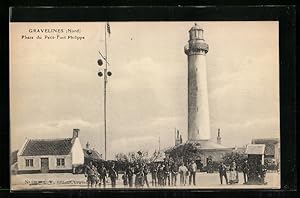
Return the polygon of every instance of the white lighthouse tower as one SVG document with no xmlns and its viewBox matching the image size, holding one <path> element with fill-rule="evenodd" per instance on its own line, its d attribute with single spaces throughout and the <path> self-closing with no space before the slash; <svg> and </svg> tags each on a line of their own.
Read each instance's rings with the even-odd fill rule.
<svg viewBox="0 0 300 198">
<path fill-rule="evenodd" d="M 188 142 L 199 142 L 203 140 L 210 140 L 210 130 L 209 107 L 208 99 L 207 82 L 207 76 L 206 55 L 209 49 L 208 45 L 205 41 L 203 35 L 203 29 L 196 24 L 189 30 L 189 39 L 188 44 L 184 47 L 184 51 L 188 58 Z"/>
</svg>

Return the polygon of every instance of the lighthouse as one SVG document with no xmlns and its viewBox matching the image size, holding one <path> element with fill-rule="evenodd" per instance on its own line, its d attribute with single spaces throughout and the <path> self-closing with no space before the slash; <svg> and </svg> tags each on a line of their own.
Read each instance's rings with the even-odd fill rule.
<svg viewBox="0 0 300 198">
<path fill-rule="evenodd" d="M 209 45 L 205 42 L 203 34 L 203 29 L 195 23 L 195 24 L 189 31 L 189 39 L 188 44 L 184 47 L 184 51 L 187 56 L 188 62 L 188 142 L 199 142 L 203 140 L 210 140 L 210 129 L 209 106 L 208 100 L 207 79 L 207 74 L 206 55 L 209 50 Z"/>
<path fill-rule="evenodd" d="M 210 126 L 209 103 L 208 98 L 207 75 L 206 55 L 209 50 L 209 46 L 205 41 L 203 35 L 203 29 L 196 24 L 189 30 L 189 39 L 188 44 L 184 47 L 184 51 L 187 56 L 188 86 L 188 140 L 183 144 L 181 137 L 178 142 L 178 133 L 175 142 L 175 146 L 167 151 L 165 152 L 169 152 L 181 145 L 184 144 L 191 144 L 200 152 L 193 156 L 191 158 L 201 162 L 204 166 L 208 166 L 208 162 L 221 161 L 226 153 L 232 153 L 233 148 L 222 145 L 221 142 L 220 129 L 218 134 L 217 143 L 211 140 Z"/>
<path fill-rule="evenodd" d="M 218 130 L 218 134 L 217 143 L 211 140 L 210 126 L 209 103 L 208 97 L 207 74 L 206 55 L 209 50 L 209 45 L 205 42 L 203 34 L 203 28 L 202 28 L 196 24 L 189 30 L 189 37 L 188 44 L 184 47 L 184 51 L 187 56 L 188 88 L 188 140 L 183 144 L 192 144 L 200 152 L 194 156 L 191 157 L 206 166 L 212 161 L 221 161 L 226 153 L 232 153 L 233 148 L 222 145 L 221 142 L 220 130 Z M 177 136 L 175 147 L 165 152 L 169 152 L 178 147 L 178 145 L 182 145 L 182 139 L 180 140 L 180 144 L 177 143 L 178 135 Z"/>
</svg>

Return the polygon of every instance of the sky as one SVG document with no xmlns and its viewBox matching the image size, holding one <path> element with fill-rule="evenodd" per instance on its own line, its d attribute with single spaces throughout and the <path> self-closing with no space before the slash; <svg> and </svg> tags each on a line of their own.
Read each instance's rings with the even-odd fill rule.
<svg viewBox="0 0 300 198">
<path fill-rule="evenodd" d="M 27 138 L 39 139 L 64 138 L 71 137 L 73 128 L 80 128 L 79 138 L 83 147 L 88 141 L 92 147 L 104 154 L 103 89 L 103 78 L 98 78 L 97 73 L 103 70 L 103 66 L 98 66 L 97 61 L 100 57 L 98 50 L 104 54 L 104 44 L 105 22 L 89 22 L 57 23 L 10 23 L 10 72 L 11 150 L 19 149 Z M 164 148 L 174 145 L 174 132 L 176 127 L 183 136 L 183 141 L 187 141 L 187 57 L 184 53 L 184 47 L 188 41 L 188 32 L 195 22 L 110 22 L 111 33 L 108 37 L 108 68 L 113 74 L 108 78 L 107 91 L 107 159 L 113 159 L 116 153 L 142 150 L 152 152 L 159 147 Z M 222 144 L 228 146 L 243 146 L 251 142 L 252 138 L 280 138 L 279 109 L 279 44 L 278 21 L 260 22 L 208 22 L 198 21 L 198 25 L 204 29 L 204 37 L 209 46 L 209 51 L 206 56 L 211 133 L 212 141 L 216 141 L 217 129 L 221 128 Z M 85 37 L 81 40 L 71 39 L 45 39 L 44 35 L 56 37 L 57 33 L 29 33 L 29 29 L 79 29 L 80 33 L 60 34 L 60 36 L 69 35 Z M 22 35 L 31 36 L 35 39 L 21 39 Z M 36 39 L 39 34 L 43 39 Z"/>
</svg>

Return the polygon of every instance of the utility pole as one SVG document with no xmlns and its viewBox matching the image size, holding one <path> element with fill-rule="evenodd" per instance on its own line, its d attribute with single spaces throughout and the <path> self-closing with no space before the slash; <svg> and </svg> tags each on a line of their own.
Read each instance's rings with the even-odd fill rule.
<svg viewBox="0 0 300 198">
<path fill-rule="evenodd" d="M 107 24 L 106 22 L 105 29 L 105 58 L 106 62 L 105 60 L 104 78 L 104 131 L 105 147 L 105 161 L 107 158 L 107 140 L 106 142 L 107 138 L 106 133 L 107 133 L 106 120 L 106 96 L 107 80 L 107 36 L 106 34 Z"/>
<path fill-rule="evenodd" d="M 104 158 L 106 161 L 107 157 L 107 121 L 106 117 L 107 111 L 107 104 L 106 106 L 107 100 L 106 96 L 107 94 L 107 85 L 108 79 L 107 77 L 112 75 L 113 74 L 109 71 L 108 70 L 108 65 L 109 65 L 108 61 L 107 42 L 107 30 L 110 34 L 110 28 L 107 21 L 104 27 L 105 27 L 105 52 L 104 56 L 102 55 L 100 51 L 99 52 L 99 53 L 104 61 L 105 61 L 105 65 L 103 73 L 101 72 L 102 71 L 98 72 L 98 76 L 101 77 L 103 76 L 104 82 L 104 104 L 103 102 L 104 108 L 104 129 Z M 102 66 L 103 62 L 100 58 L 98 61 L 98 65 L 101 66 Z"/>
</svg>

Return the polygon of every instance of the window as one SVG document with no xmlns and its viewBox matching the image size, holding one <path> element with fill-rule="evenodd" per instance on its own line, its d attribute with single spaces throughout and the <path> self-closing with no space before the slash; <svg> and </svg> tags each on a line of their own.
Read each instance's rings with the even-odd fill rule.
<svg viewBox="0 0 300 198">
<path fill-rule="evenodd" d="M 33 159 L 27 159 L 25 160 L 26 166 L 27 167 L 33 167 Z"/>
<path fill-rule="evenodd" d="M 199 31 L 197 29 L 195 32 L 195 37 L 198 38 L 199 36 Z"/>
<path fill-rule="evenodd" d="M 57 166 L 65 166 L 65 159 L 63 158 L 57 158 Z"/>
</svg>

